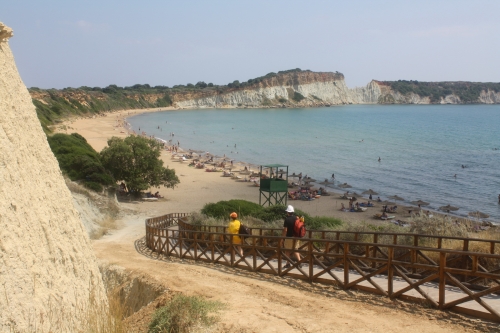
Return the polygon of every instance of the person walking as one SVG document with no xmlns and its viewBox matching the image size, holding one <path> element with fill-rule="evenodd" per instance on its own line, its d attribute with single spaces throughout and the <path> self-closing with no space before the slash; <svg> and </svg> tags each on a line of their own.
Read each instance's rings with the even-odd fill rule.
<svg viewBox="0 0 500 333">
<path fill-rule="evenodd" d="M 294 213 L 294 207 L 289 204 L 285 211 L 286 212 L 286 216 L 284 220 L 282 235 L 283 237 L 287 237 L 282 245 L 286 250 L 285 252 L 286 256 L 290 258 L 292 253 L 298 263 L 301 259 L 299 252 L 293 252 L 290 250 L 297 250 L 300 246 L 300 240 L 294 237 L 294 228 L 297 217 Z M 287 268 L 291 267 L 291 262 L 288 262 L 283 268 Z M 299 263 L 298 268 L 303 267 Z"/>
<path fill-rule="evenodd" d="M 239 235 L 239 231 L 241 226 L 241 222 L 237 219 L 238 216 L 236 212 L 232 212 L 230 215 L 231 220 L 229 223 L 228 227 L 228 231 L 230 234 Z M 242 258 L 243 256 L 243 251 L 241 245 L 242 242 L 241 237 L 237 236 L 232 236 L 233 240 L 233 244 L 235 244 L 238 251 L 238 252 Z"/>
</svg>

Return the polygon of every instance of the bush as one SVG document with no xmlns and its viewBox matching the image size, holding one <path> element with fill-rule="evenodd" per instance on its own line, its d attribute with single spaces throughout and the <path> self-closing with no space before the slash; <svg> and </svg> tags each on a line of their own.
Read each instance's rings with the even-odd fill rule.
<svg viewBox="0 0 500 333">
<path fill-rule="evenodd" d="M 222 303 L 204 300 L 203 298 L 194 296 L 186 296 L 179 294 L 171 299 L 166 305 L 158 309 L 154 314 L 152 320 L 149 325 L 148 333 L 186 333 L 191 332 L 193 328 L 201 325 L 206 327 L 212 325 L 218 321 L 217 315 L 210 316 L 211 312 L 216 314 L 224 307 Z"/>
<path fill-rule="evenodd" d="M 90 189 L 96 192 L 102 192 L 103 190 L 103 186 L 100 184 L 95 182 L 89 181 L 85 181 L 87 182 L 83 182 L 83 184 L 85 187 Z"/>
<path fill-rule="evenodd" d="M 317 216 L 313 217 L 305 218 L 305 222 L 306 228 L 314 230 L 327 229 L 336 227 L 342 225 L 342 221 L 339 219 L 331 217 Z"/>
<path fill-rule="evenodd" d="M 297 92 L 294 92 L 294 94 L 292 98 L 294 101 L 299 102 L 304 99 L 306 98 L 301 94 Z"/>
<path fill-rule="evenodd" d="M 115 182 L 113 178 L 102 164 L 99 155 L 87 142 L 80 134 L 74 133 L 70 135 L 59 133 L 47 138 L 50 146 L 59 163 L 60 168 L 71 180 L 76 181 L 83 180 L 86 187 L 97 191 L 102 191 L 102 185 L 111 185 Z"/>
<path fill-rule="evenodd" d="M 243 200 L 230 200 L 228 201 L 220 201 L 216 203 L 210 203 L 205 205 L 201 211 L 204 214 L 210 217 L 225 219 L 228 219 L 231 212 L 237 212 L 239 217 L 249 216 L 253 216 L 263 209 L 263 207 L 255 203 Z"/>
<path fill-rule="evenodd" d="M 243 218 L 247 218 L 251 217 L 262 221 L 266 224 L 276 224 L 276 221 L 283 221 L 285 216 L 285 206 L 279 205 L 264 207 L 254 203 L 243 200 L 231 200 L 229 201 L 222 201 L 215 203 L 210 203 L 205 205 L 201 212 L 209 218 L 228 220 L 229 218 L 229 214 L 234 211 L 238 213 L 239 217 Z M 299 216 L 304 216 L 306 228 L 314 230 L 332 228 L 342 224 L 341 220 L 331 217 L 313 217 L 303 211 L 296 209 L 295 214 Z M 197 217 L 197 224 L 206 224 L 200 221 L 201 217 Z"/>
</svg>

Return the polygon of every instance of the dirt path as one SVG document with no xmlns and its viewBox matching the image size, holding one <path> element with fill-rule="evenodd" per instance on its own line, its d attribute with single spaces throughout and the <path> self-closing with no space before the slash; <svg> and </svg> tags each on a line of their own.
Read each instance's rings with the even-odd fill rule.
<svg viewBox="0 0 500 333">
<path fill-rule="evenodd" d="M 382 297 L 355 291 L 343 291 L 331 286 L 326 286 L 299 281 L 289 278 L 281 278 L 265 274 L 247 272 L 220 265 L 198 263 L 188 260 L 151 258 L 148 254 L 136 249 L 138 242 L 144 235 L 144 219 L 148 216 L 161 215 L 154 203 L 124 204 L 130 211 L 122 222 L 123 228 L 94 242 L 95 253 L 100 259 L 138 273 L 146 273 L 173 291 L 182 292 L 189 295 L 197 295 L 227 303 L 229 307 L 222 313 L 222 322 L 218 330 L 230 332 L 400 332 L 458 332 L 494 331 L 499 325 L 466 318 L 457 314 L 439 311 L 399 301 L 391 301 Z"/>
</svg>

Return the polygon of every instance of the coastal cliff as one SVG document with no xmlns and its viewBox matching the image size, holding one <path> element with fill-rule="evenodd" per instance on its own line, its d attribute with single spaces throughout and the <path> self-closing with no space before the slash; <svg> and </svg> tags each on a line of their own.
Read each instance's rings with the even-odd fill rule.
<svg viewBox="0 0 500 333">
<path fill-rule="evenodd" d="M 176 85 L 172 87 L 143 85 L 139 84 L 129 87 L 120 87 L 113 85 L 104 88 L 94 87 L 66 88 L 61 90 L 51 89 L 46 90 L 35 88 L 29 90 L 41 122 L 45 130 L 59 119 L 69 115 L 81 115 L 96 114 L 115 110 L 169 107 L 202 109 L 207 108 L 308 107 L 353 104 L 455 104 L 478 103 L 491 104 L 500 103 L 500 83 L 448 82 L 388 81 L 373 80 L 364 87 L 348 88 L 344 79 L 344 75 L 338 72 L 314 72 L 307 70 L 294 69 L 270 74 L 243 82 L 235 81 L 227 85 L 216 85 L 200 82 L 196 84 Z"/>
<path fill-rule="evenodd" d="M 92 298 L 99 304 L 107 304 L 103 283 L 89 239 L 74 207 L 72 196 L 64 181 L 57 161 L 50 149 L 45 135 L 42 130 L 31 98 L 19 75 L 7 40 L 13 36 L 11 29 L 0 23 L 0 241 L 0 282 L 2 289 L 0 300 L 0 332 L 78 332 L 87 319 L 89 304 Z"/>
</svg>

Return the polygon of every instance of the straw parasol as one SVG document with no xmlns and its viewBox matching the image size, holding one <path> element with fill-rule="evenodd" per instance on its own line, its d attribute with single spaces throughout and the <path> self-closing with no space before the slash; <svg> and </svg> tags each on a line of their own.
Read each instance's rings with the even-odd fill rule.
<svg viewBox="0 0 500 333">
<path fill-rule="evenodd" d="M 340 188 L 352 188 L 352 186 L 346 183 L 339 185 Z"/>
<path fill-rule="evenodd" d="M 397 201 L 404 201 L 404 198 L 400 197 L 396 195 L 392 196 L 387 197 L 389 198 Z"/>
<path fill-rule="evenodd" d="M 364 194 L 373 195 L 377 195 L 379 194 L 371 189 L 368 190 L 361 193 Z"/>
<path fill-rule="evenodd" d="M 444 206 L 439 207 L 439 210 L 450 212 L 448 211 L 454 211 L 459 210 L 459 208 L 454 206 L 448 205 Z"/>
<path fill-rule="evenodd" d="M 429 203 L 421 200 L 416 200 L 418 201 L 412 201 L 411 203 L 418 206 L 418 205 L 422 206 L 426 206 L 430 204 Z"/>
<path fill-rule="evenodd" d="M 311 178 L 307 178 L 302 181 L 307 182 L 309 183 L 312 182 L 316 182 L 316 180 Z"/>
<path fill-rule="evenodd" d="M 468 215 L 473 217 L 480 218 L 488 218 L 489 216 L 488 214 L 480 212 L 481 211 L 476 211 L 472 212 L 469 212 Z"/>
</svg>

